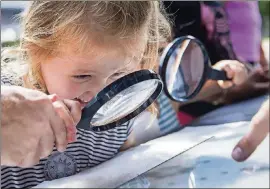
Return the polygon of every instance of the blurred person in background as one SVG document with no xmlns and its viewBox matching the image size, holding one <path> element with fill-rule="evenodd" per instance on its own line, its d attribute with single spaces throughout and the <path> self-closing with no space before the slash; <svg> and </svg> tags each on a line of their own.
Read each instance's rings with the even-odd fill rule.
<svg viewBox="0 0 270 189">
<path fill-rule="evenodd" d="M 236 101 L 244 100 L 264 94 L 266 94 L 269 90 L 269 60 L 266 59 L 262 45 L 262 20 L 261 15 L 259 10 L 258 1 L 224 1 L 222 3 L 227 15 L 230 32 L 230 37 L 232 42 L 232 46 L 236 55 L 238 60 L 250 67 L 250 76 L 247 81 L 238 87 L 233 88 L 229 90 L 226 97 L 224 101 L 228 103 L 238 102 Z"/>
<path fill-rule="evenodd" d="M 261 47 L 261 23 L 257 2 L 249 1 L 219 2 L 215 1 L 202 2 L 196 1 L 192 2 L 182 1 L 165 1 L 163 2 L 170 17 L 173 21 L 173 31 L 174 38 L 186 35 L 191 35 L 202 41 L 209 53 L 210 58 L 213 64 L 220 60 L 227 59 L 241 59 L 245 65 L 248 61 L 251 65 L 259 62 L 261 67 L 254 68 L 247 65 L 250 72 L 248 77 L 244 83 L 230 88 L 221 93 L 221 105 L 213 105 L 213 99 L 206 101 L 196 102 L 184 107 L 180 104 L 180 122 L 186 119 L 186 124 L 190 123 L 194 118 L 219 107 L 223 104 L 228 104 L 236 102 L 265 94 L 269 91 L 268 61 L 266 60 Z M 258 112 L 252 118 L 250 124 L 250 130 L 238 143 L 232 151 L 232 158 L 239 162 L 244 161 L 252 154 L 269 133 L 269 97 L 262 105 Z M 243 39 L 240 43 L 235 44 L 238 40 L 233 38 L 242 33 L 245 34 L 239 39 Z M 236 50 L 235 48 L 246 46 L 245 37 L 251 46 Z M 252 51 L 250 55 L 245 54 L 248 50 Z M 246 26 L 251 33 L 244 31 Z M 198 105 L 202 110 L 197 111 Z M 243 6 L 239 7 L 241 3 Z M 231 40 L 231 34 L 233 39 Z M 241 53 L 243 54 L 241 58 Z"/>
<path fill-rule="evenodd" d="M 249 63 L 252 66 L 261 66 L 263 69 L 268 70 L 268 63 L 264 54 L 262 47 L 262 30 L 261 32 L 262 24 L 262 20 L 261 15 L 259 10 L 258 1 L 224 1 L 223 4 L 228 16 L 228 20 L 230 31 L 230 36 L 232 43 L 233 48 L 236 55 L 239 60 L 245 63 Z"/>
<path fill-rule="evenodd" d="M 213 65 L 222 60 L 238 60 L 237 56 L 234 50 L 232 40 L 231 42 L 230 29 L 227 14 L 222 2 L 214 1 L 207 1 L 203 2 L 197 1 L 163 1 L 166 10 L 173 23 L 173 38 L 175 38 L 186 35 L 191 35 L 199 39 L 205 46 L 212 64 Z M 233 86 L 227 89 L 222 89 L 217 86 L 212 88 L 212 95 L 198 101 L 194 102 L 191 101 L 184 104 L 182 102 L 179 106 L 179 116 L 180 122 L 187 124 L 194 119 L 224 105 L 244 100 L 264 94 L 268 93 L 269 77 L 265 71 L 259 68 L 253 68 L 243 63 L 250 72 L 245 82 L 237 86 Z"/>
</svg>

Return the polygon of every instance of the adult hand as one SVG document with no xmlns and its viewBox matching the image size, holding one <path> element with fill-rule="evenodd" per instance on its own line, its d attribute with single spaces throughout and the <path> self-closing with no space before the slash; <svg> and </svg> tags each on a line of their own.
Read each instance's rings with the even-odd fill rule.
<svg viewBox="0 0 270 189">
<path fill-rule="evenodd" d="M 64 151 L 67 145 L 67 131 L 65 123 L 57 113 L 52 103 L 57 100 L 57 96 L 53 95 L 50 97 L 42 92 L 15 86 L 1 86 L 1 103 L 2 107 L 1 114 L 2 114 L 1 121 L 1 165 L 11 166 L 28 167 L 37 164 L 41 158 L 44 158 L 50 155 L 55 145 L 58 151 Z"/>
<path fill-rule="evenodd" d="M 232 157 L 237 161 L 243 161 L 247 159 L 255 150 L 264 139 L 265 139 L 269 132 L 269 98 L 262 106 L 258 112 L 252 119 L 250 124 L 251 128 L 251 129 L 239 142 L 234 149 L 232 153 Z"/>
<path fill-rule="evenodd" d="M 268 70 L 263 71 L 263 70 L 259 68 L 251 71 L 246 81 L 243 83 L 237 86 L 232 87 L 228 89 L 226 97 L 224 98 L 224 102 L 228 104 L 239 101 L 246 100 L 250 98 L 259 96 L 267 93 L 269 90 L 270 79 Z"/>
</svg>

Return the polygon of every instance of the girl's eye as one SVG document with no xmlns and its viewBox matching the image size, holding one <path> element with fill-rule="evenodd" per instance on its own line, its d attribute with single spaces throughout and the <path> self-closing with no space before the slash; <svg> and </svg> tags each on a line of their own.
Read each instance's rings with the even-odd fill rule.
<svg viewBox="0 0 270 189">
<path fill-rule="evenodd" d="M 121 76 L 125 74 L 124 72 L 118 72 L 120 73 L 115 73 L 111 76 L 113 77 L 117 77 Z"/>
<path fill-rule="evenodd" d="M 77 76 L 73 76 L 73 78 L 82 80 L 85 79 L 89 79 L 93 76 L 89 75 L 75 75 Z"/>
</svg>

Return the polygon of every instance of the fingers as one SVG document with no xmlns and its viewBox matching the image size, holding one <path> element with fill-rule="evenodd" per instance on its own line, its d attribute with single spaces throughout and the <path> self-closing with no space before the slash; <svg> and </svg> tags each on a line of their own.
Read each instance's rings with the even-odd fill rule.
<svg viewBox="0 0 270 189">
<path fill-rule="evenodd" d="M 70 143 L 76 141 L 76 124 L 71 113 L 69 109 L 66 105 L 66 104 L 61 101 L 56 101 L 58 102 L 54 102 L 53 105 L 56 111 L 60 117 L 61 117 L 65 124 L 66 128 L 67 135 L 67 139 L 68 143 Z"/>
<path fill-rule="evenodd" d="M 223 68 L 224 72 L 225 71 L 228 78 L 231 79 L 234 77 L 235 73 L 235 72 L 231 67 L 230 65 L 225 65 Z"/>
<path fill-rule="evenodd" d="M 231 69 L 229 65 L 225 65 L 222 69 L 226 72 L 226 76 L 230 79 L 231 79 L 233 78 L 235 74 L 233 70 Z M 218 80 L 218 83 L 221 88 L 225 89 L 229 88 L 233 86 L 233 82 L 232 81 L 228 81 Z"/>
<path fill-rule="evenodd" d="M 248 71 L 246 67 L 241 63 L 239 62 L 234 62 L 236 61 L 232 62 L 229 66 L 234 73 L 232 78 L 235 85 L 239 85 L 241 84 L 248 79 Z"/>
<path fill-rule="evenodd" d="M 55 141 L 54 135 L 52 130 L 50 129 L 47 133 L 47 135 L 42 137 L 39 142 L 40 158 L 40 159 L 48 157 L 51 153 L 52 153 Z"/>
<path fill-rule="evenodd" d="M 71 114 L 74 122 L 75 124 L 76 125 L 77 125 L 81 118 L 81 112 L 82 114 L 81 107 L 81 106 L 79 102 L 72 100 L 64 100 L 65 105 L 67 106 L 70 111 Z"/>
<path fill-rule="evenodd" d="M 63 152 L 65 151 L 67 144 L 67 133 L 65 123 L 57 114 L 53 108 L 52 108 L 49 113 L 51 113 L 48 115 L 51 115 L 50 120 L 50 124 L 54 134 L 55 138 L 56 147 L 58 151 Z"/>
<path fill-rule="evenodd" d="M 251 121 L 251 129 L 238 143 L 234 149 L 232 153 L 232 158 L 239 162 L 244 161 L 252 154 L 264 139 L 265 139 L 269 132 L 269 103 L 268 106 L 268 108 L 266 103 L 266 107 L 262 107 L 259 111 L 253 118 Z"/>
<path fill-rule="evenodd" d="M 226 60 L 218 62 L 214 67 L 217 69 L 226 71 L 226 74 L 229 79 L 232 79 L 232 81 L 218 81 L 218 83 L 220 86 L 220 87 L 225 89 L 233 86 L 234 85 L 239 85 L 246 81 L 248 78 L 248 71 L 245 66 L 241 63 L 237 61 L 231 60 Z"/>
<path fill-rule="evenodd" d="M 71 127 L 75 124 L 72 116 L 68 108 L 62 101 L 57 101 L 53 103 L 54 108 L 58 114 L 64 121 L 67 127 Z"/>
<path fill-rule="evenodd" d="M 40 152 L 37 144 L 37 148 L 33 150 L 26 154 L 22 160 L 19 164 L 18 166 L 24 168 L 28 168 L 33 166 L 39 163 L 40 157 Z"/>
</svg>

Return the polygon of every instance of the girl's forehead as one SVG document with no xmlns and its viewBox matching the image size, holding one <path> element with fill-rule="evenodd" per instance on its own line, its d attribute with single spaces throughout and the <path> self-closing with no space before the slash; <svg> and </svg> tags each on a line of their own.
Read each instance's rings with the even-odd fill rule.
<svg viewBox="0 0 270 189">
<path fill-rule="evenodd" d="M 78 51 L 77 43 L 67 43 L 61 47 L 63 48 L 59 48 L 60 53 L 57 54 L 56 57 L 52 57 L 51 62 L 65 67 L 69 70 L 73 72 L 80 73 L 87 73 L 91 72 L 102 73 L 109 73 L 113 71 L 121 70 L 126 68 L 128 69 L 140 67 L 140 63 L 142 58 L 144 47 L 139 43 L 135 43 L 126 45 L 108 44 L 99 45 L 93 44 L 89 44 L 88 48 L 83 49 L 82 51 Z"/>
<path fill-rule="evenodd" d="M 96 61 L 103 59 L 107 57 L 113 57 L 113 56 L 121 58 L 131 59 L 141 59 L 144 53 L 146 46 L 147 40 L 144 39 L 146 38 L 137 38 L 137 40 L 135 40 L 131 38 L 126 38 L 128 39 L 112 40 L 103 40 L 102 42 L 98 42 L 94 40 L 90 40 L 86 43 L 82 44 L 80 42 L 76 41 L 71 41 L 63 43 L 62 44 L 58 46 L 58 56 L 64 57 L 65 56 L 75 57 L 89 59 L 96 59 Z"/>
<path fill-rule="evenodd" d="M 72 35 L 72 33 L 66 35 L 61 38 L 58 45 L 57 49 L 62 53 L 74 53 L 83 55 L 90 54 L 90 55 L 97 54 L 102 54 L 108 51 L 113 51 L 117 52 L 118 51 L 128 56 L 138 56 L 138 54 L 144 53 L 148 39 L 147 32 L 146 28 L 142 28 L 142 29 L 136 32 L 125 37 L 115 36 L 107 36 L 100 33 L 93 32 L 89 33 L 84 33 L 77 35 Z"/>
</svg>

